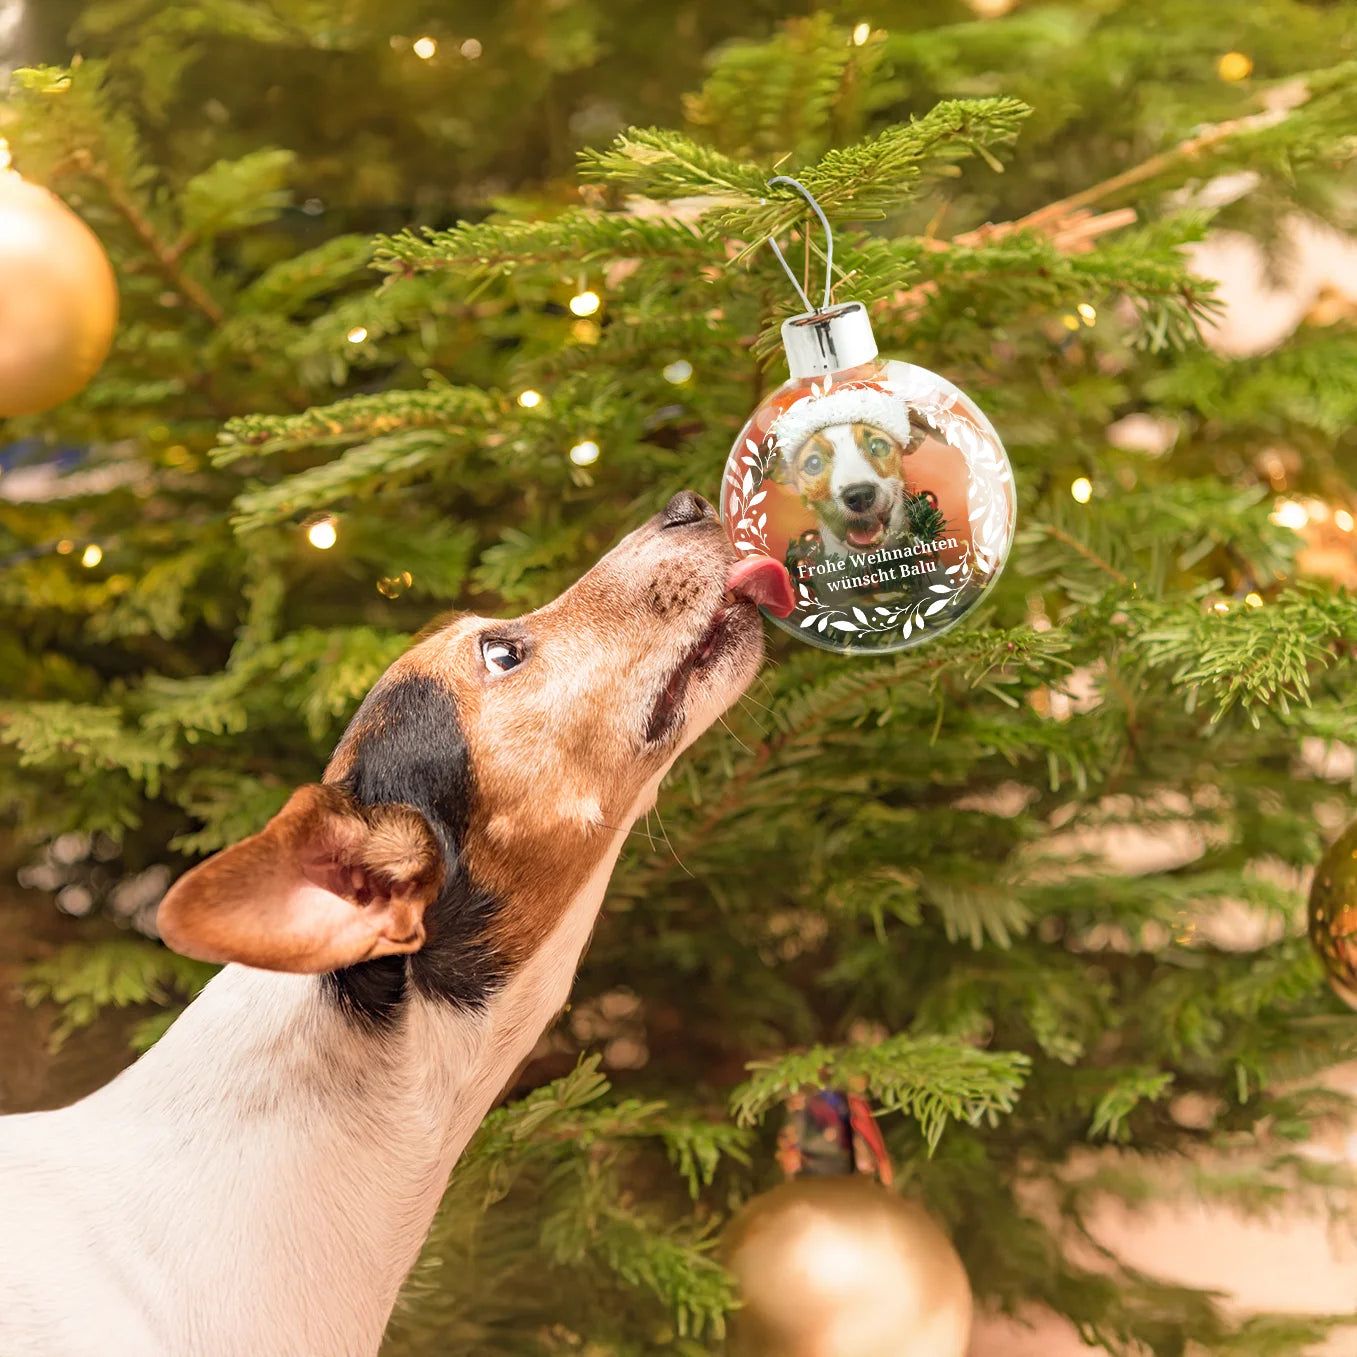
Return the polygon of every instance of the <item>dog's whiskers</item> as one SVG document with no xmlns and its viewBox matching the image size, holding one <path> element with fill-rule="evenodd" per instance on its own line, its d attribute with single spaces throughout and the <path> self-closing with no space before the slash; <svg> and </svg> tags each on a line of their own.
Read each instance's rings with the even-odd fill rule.
<svg viewBox="0 0 1357 1357">
<path fill-rule="evenodd" d="M 737 744 L 749 755 L 753 752 L 749 747 L 735 732 L 723 717 L 718 715 L 717 719 L 720 724 Z"/>
<path fill-rule="evenodd" d="M 695 879 L 695 874 L 691 872 L 678 854 L 669 837 L 657 807 L 655 809 L 656 818 L 665 842 L 679 867 L 689 876 Z"/>
</svg>

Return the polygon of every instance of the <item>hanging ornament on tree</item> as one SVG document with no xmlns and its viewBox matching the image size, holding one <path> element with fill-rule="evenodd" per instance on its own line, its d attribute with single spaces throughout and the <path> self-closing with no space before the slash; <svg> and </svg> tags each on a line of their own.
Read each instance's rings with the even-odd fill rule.
<svg viewBox="0 0 1357 1357">
<path fill-rule="evenodd" d="M 733 1321 L 732 1357 L 964 1357 L 972 1319 L 972 1296 L 965 1269 L 948 1239 L 921 1206 L 890 1190 L 890 1165 L 869 1107 L 861 1097 L 825 1091 L 792 1099 L 777 1158 L 791 1180 L 747 1203 L 732 1223 L 726 1240 L 726 1263 L 736 1279 L 742 1304 Z"/>
<path fill-rule="evenodd" d="M 781 176 L 768 182 L 791 184 L 807 198 L 825 230 L 827 278 L 823 306 L 814 309 L 774 241 L 770 243 L 808 310 L 781 326 L 791 378 L 761 402 L 737 437 L 726 465 L 720 499 L 722 519 L 739 557 L 770 557 L 787 565 L 796 601 L 785 617 L 764 610 L 780 628 L 825 649 L 854 653 L 896 651 L 918 645 L 952 628 L 983 597 L 1003 569 L 1015 532 L 1015 496 L 1011 469 L 1001 442 L 987 418 L 959 388 L 933 372 L 907 363 L 879 358 L 867 310 L 858 302 L 830 305 L 834 242 L 827 220 L 812 196 L 795 180 Z"/>
<path fill-rule="evenodd" d="M 8 148 L 0 139 L 0 417 L 39 413 L 60 403 L 84 387 L 100 367 L 112 343 L 119 299 L 113 270 L 98 238 L 60 199 L 42 187 L 27 182 L 9 166 Z"/>
<path fill-rule="evenodd" d="M 1353 821 L 1327 849 L 1316 870 L 1309 898 L 1308 916 L 1309 936 L 1333 989 L 1351 1007 L 1357 1010 L 1357 821 Z"/>
</svg>

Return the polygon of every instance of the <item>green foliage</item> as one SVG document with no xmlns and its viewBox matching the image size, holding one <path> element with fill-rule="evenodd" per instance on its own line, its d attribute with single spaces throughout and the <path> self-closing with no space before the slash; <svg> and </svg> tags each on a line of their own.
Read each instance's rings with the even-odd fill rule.
<svg viewBox="0 0 1357 1357">
<path fill-rule="evenodd" d="M 217 969 L 213 966 L 184 958 L 150 942 L 130 939 L 91 946 L 74 943 L 62 949 L 53 959 L 28 968 L 22 995 L 31 1007 L 47 1001 L 59 1006 L 60 1016 L 52 1032 L 52 1047 L 59 1048 L 71 1035 L 92 1024 L 106 1008 L 161 1004 L 193 998 Z"/>
<path fill-rule="evenodd" d="M 1357 614 L 1350 594 L 1313 575 L 1313 545 L 1274 520 L 1278 494 L 1354 508 L 1353 324 L 1305 324 L 1271 352 L 1235 359 L 1200 342 L 1218 301 L 1189 251 L 1219 226 L 1249 232 L 1273 250 L 1297 210 L 1352 229 L 1353 5 L 1251 0 L 1220 16 L 1167 0 L 1028 3 L 993 21 L 956 6 L 876 6 L 863 42 L 833 15 L 696 5 L 683 25 L 609 1 L 478 10 L 479 58 L 438 27 L 439 58 L 421 64 L 399 40 L 435 22 L 420 6 L 278 0 L 101 0 L 81 15 L 82 62 L 19 71 L 1 123 L 23 172 L 65 196 L 102 237 L 119 275 L 124 311 L 113 356 L 84 393 L 46 416 L 7 422 L 4 438 L 90 449 L 46 500 L 0 499 L 0 805 L 28 852 L 53 862 L 64 833 L 107 835 L 109 878 L 172 870 L 260 828 L 298 783 L 314 780 L 362 694 L 440 605 L 504 614 L 539 606 L 679 487 L 711 491 L 746 412 L 782 375 L 777 325 L 799 306 L 763 240 L 775 233 L 815 288 L 824 248 L 804 201 L 770 176 L 793 173 L 818 195 L 835 227 L 835 295 L 868 303 L 881 349 L 942 372 L 974 395 L 1002 432 L 1016 468 L 1022 532 L 1002 582 L 968 626 L 907 654 L 846 661 L 772 638 L 772 663 L 742 704 L 684 758 L 661 797 L 662 824 L 630 840 L 566 1019 L 462 1159 L 387 1342 L 391 1355 L 713 1352 L 734 1298 L 713 1246 L 728 1212 L 767 1182 L 778 1103 L 825 1080 L 868 1091 L 902 1179 L 952 1230 L 983 1304 L 1050 1307 L 1114 1353 L 1292 1354 L 1339 1321 L 1226 1314 L 1210 1296 L 1100 1257 L 1098 1270 L 1071 1261 L 1101 1196 L 1143 1205 L 1174 1190 L 1258 1214 L 1304 1200 L 1342 1220 L 1352 1185 L 1295 1153 L 1295 1142 L 1343 1107 L 1312 1078 L 1357 1043 L 1304 941 L 1300 882 L 1352 791 L 1316 751 L 1356 743 Z M 26 992 L 73 1034 L 109 1006 L 182 1003 L 207 972 L 91 919 L 92 942 L 31 970 Z M 621 994 L 629 1006 L 631 1060 L 574 1017 Z M 1164 431 L 1164 451 L 1140 451 L 1113 431 L 1131 416 Z M 1253 57 L 1253 80 L 1218 79 L 1214 62 L 1228 43 Z M 1254 187 L 1224 206 L 1206 189 L 1238 171 Z M 597 316 L 578 320 L 566 304 L 584 286 L 603 298 Z M 305 530 L 332 516 L 337 544 L 316 551 Z M 585 437 L 602 453 L 584 469 L 567 452 Z M 1243 939 L 1220 922 L 1229 909 L 1251 920 Z M 1179 1117 L 1183 1098 L 1211 1109 L 1204 1122 Z"/>
<path fill-rule="evenodd" d="M 863 1088 L 871 1100 L 887 1111 L 900 1110 L 917 1119 L 928 1148 L 935 1148 L 949 1119 L 961 1119 L 973 1125 L 1012 1110 L 1030 1061 L 1024 1054 L 987 1052 L 936 1038 L 913 1039 L 902 1035 L 873 1046 L 834 1050 L 820 1046 L 775 1060 L 751 1062 L 752 1078 L 732 1092 L 731 1105 L 738 1122 L 747 1125 L 784 1102 L 791 1094 L 824 1086 Z"/>
</svg>

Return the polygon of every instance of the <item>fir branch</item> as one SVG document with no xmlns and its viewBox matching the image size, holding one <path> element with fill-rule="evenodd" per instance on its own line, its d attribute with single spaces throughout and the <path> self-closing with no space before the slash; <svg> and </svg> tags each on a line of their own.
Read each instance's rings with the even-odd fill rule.
<svg viewBox="0 0 1357 1357">
<path fill-rule="evenodd" d="M 335 441 L 347 441 L 412 429 L 453 430 L 482 423 L 507 410 L 508 404 L 502 397 L 471 387 L 436 386 L 421 390 L 396 390 L 373 395 L 356 395 L 324 407 L 314 407 L 296 415 L 253 415 L 228 420 L 213 460 L 224 467 L 246 456 L 263 455 Z"/>
<path fill-rule="evenodd" d="M 421 238 L 409 230 L 394 236 L 379 236 L 374 243 L 374 266 L 387 272 L 416 272 L 435 269 L 463 271 L 468 280 L 509 275 L 522 270 L 551 265 L 582 266 L 603 258 L 640 257 L 688 262 L 691 267 L 710 252 L 710 245 L 692 223 L 667 215 L 603 212 L 586 208 L 574 208 L 548 220 L 498 220 L 461 224 L 445 231 L 426 230 Z"/>
<path fill-rule="evenodd" d="M 935 1149 L 949 1118 L 975 1125 L 1012 1111 L 1031 1065 L 1029 1056 L 1014 1052 L 986 1052 L 960 1042 L 901 1034 L 871 1046 L 818 1047 L 774 1060 L 750 1062 L 752 1077 L 730 1094 L 730 1104 L 738 1124 L 749 1126 L 796 1091 L 827 1086 L 861 1088 L 884 1110 L 901 1111 L 916 1119 L 930 1151 Z"/>
<path fill-rule="evenodd" d="M 1289 701 L 1308 702 L 1313 671 L 1334 664 L 1338 646 L 1348 647 L 1357 642 L 1357 599 L 1345 593 L 1331 594 L 1309 586 L 1289 589 L 1263 608 L 1233 607 L 1224 612 L 1189 604 L 1163 604 L 1141 599 L 1129 605 L 1133 643 L 1151 666 L 1171 671 L 1171 681 L 1186 690 L 1189 707 L 1203 699 L 1210 705 L 1213 724 L 1239 705 L 1256 729 L 1263 709 L 1276 705 L 1281 715 L 1287 715 Z"/>
<path fill-rule="evenodd" d="M 201 282 L 183 267 L 180 250 L 159 235 L 154 225 L 131 193 L 106 164 L 84 149 L 72 153 L 71 165 L 101 186 L 107 199 L 136 235 L 171 287 L 188 300 L 214 328 L 224 321 L 226 313 Z"/>
<path fill-rule="evenodd" d="M 1149 1069 L 1129 1071 L 1118 1076 L 1115 1083 L 1098 1101 L 1088 1133 L 1090 1138 L 1105 1138 L 1113 1141 L 1124 1142 L 1130 1139 L 1127 1119 L 1140 1103 L 1157 1101 L 1166 1095 L 1175 1080 L 1171 1072 Z"/>
<path fill-rule="evenodd" d="M 58 1050 L 72 1034 L 95 1023 L 107 1009 L 143 1005 L 163 1005 L 194 997 L 215 973 L 218 967 L 179 956 L 156 943 L 146 940 L 123 939 L 94 944 L 71 944 L 61 949 L 53 958 L 26 968 L 21 983 L 21 995 L 30 1007 L 49 1002 L 58 1005 L 61 1013 L 51 1035 L 51 1050 Z"/>
<path fill-rule="evenodd" d="M 360 488 L 391 487 L 427 469 L 435 460 L 443 460 L 454 441 L 449 434 L 429 429 L 413 428 L 372 439 L 344 452 L 339 457 L 276 483 L 242 492 L 237 499 L 233 526 L 245 533 L 322 508 L 331 507 Z"/>
<path fill-rule="evenodd" d="M 150 795 L 156 795 L 164 772 L 179 763 L 170 740 L 159 734 L 149 734 L 129 729 L 117 707 L 49 701 L 10 705 L 0 711 L 0 742 L 17 748 L 20 767 L 66 769 L 83 774 L 117 770 L 142 783 Z"/>
</svg>

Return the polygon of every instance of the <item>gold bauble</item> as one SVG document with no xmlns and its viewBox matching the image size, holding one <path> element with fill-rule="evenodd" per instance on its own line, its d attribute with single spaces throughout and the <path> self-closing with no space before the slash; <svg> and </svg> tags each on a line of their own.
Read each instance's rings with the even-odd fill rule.
<svg viewBox="0 0 1357 1357">
<path fill-rule="evenodd" d="M 726 1242 L 726 1262 L 738 1283 L 742 1306 L 734 1316 L 731 1352 L 741 1357 L 964 1357 L 972 1320 L 972 1296 L 967 1274 L 953 1246 L 923 1208 L 862 1175 L 796 1178 L 749 1202 L 732 1223 Z"/>
<path fill-rule="evenodd" d="M 100 367 L 110 347 L 117 318 L 118 296 L 113 270 L 98 238 L 59 198 L 8 169 L 0 168 L 0 417 L 38 413 L 58 404 L 84 387 Z M 0 165 L 4 164 L 4 147 L 0 143 Z"/>
<path fill-rule="evenodd" d="M 1327 850 L 1316 869 L 1310 895 L 1308 917 L 1310 938 L 1334 990 L 1350 1007 L 1357 1008 L 1357 821 L 1353 821 Z"/>
</svg>

